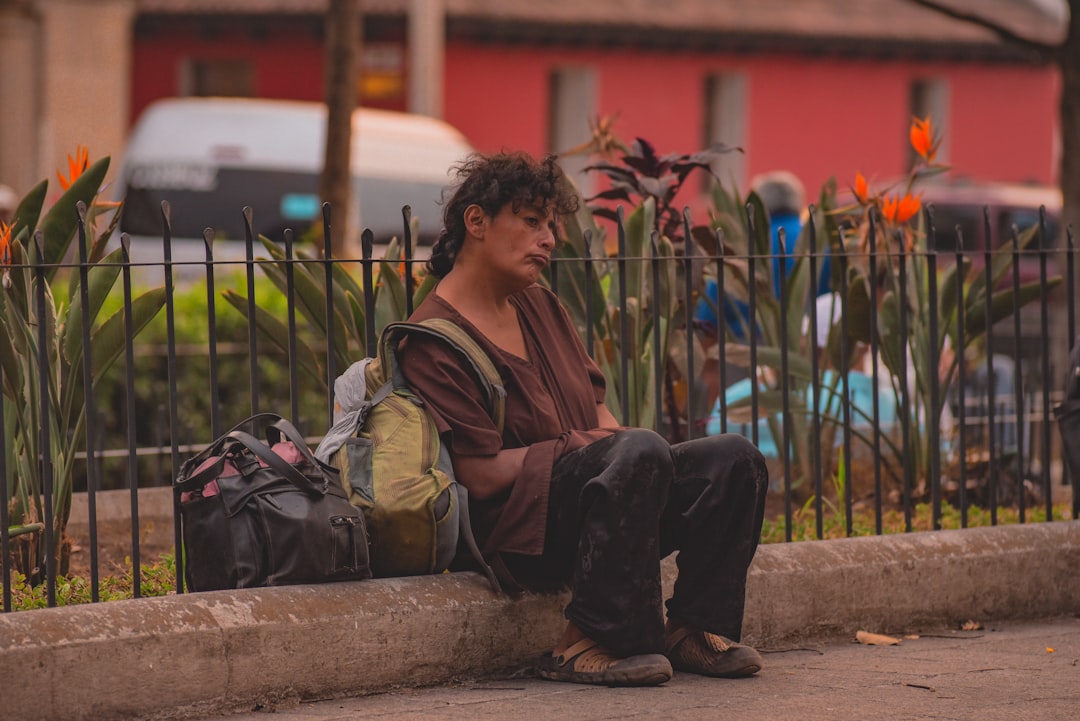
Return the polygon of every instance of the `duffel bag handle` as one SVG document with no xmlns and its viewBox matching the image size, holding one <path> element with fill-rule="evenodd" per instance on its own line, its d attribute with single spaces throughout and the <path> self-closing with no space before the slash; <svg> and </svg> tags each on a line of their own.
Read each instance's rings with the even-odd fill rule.
<svg viewBox="0 0 1080 721">
<path fill-rule="evenodd" d="M 289 421 L 274 413 L 265 412 L 253 415 L 239 422 L 205 449 L 184 464 L 174 484 L 174 490 L 178 493 L 200 488 L 220 475 L 228 456 L 227 445 L 239 443 L 265 462 L 303 492 L 313 495 L 325 495 L 328 483 L 325 477 L 321 489 L 282 459 L 261 441 L 240 429 L 256 421 L 268 421 L 272 422 L 267 428 L 267 440 L 273 442 L 270 436 L 272 430 L 283 436 L 294 445 L 308 463 L 325 476 L 331 469 L 316 460 L 298 430 Z M 211 456 L 218 456 L 218 462 L 193 475 L 194 470 Z"/>
<path fill-rule="evenodd" d="M 288 463 L 262 441 L 244 431 L 234 430 L 228 434 L 228 438 L 236 441 L 291 483 L 299 490 L 313 496 L 325 495 L 328 489 L 329 483 L 324 474 L 321 487 L 302 474 L 292 465 Z M 302 443 L 298 446 L 302 452 L 305 447 Z M 320 470 L 322 476 L 320 466 L 315 465 L 316 470 Z M 309 450 L 306 455 L 311 455 Z"/>
<path fill-rule="evenodd" d="M 267 428 L 267 441 L 272 447 L 282 436 L 293 444 L 305 459 L 314 467 L 324 472 L 336 473 L 336 469 L 328 466 L 315 458 L 306 442 L 296 427 L 289 421 L 283 418 L 279 419 Z M 276 434 L 276 438 L 271 436 Z"/>
<path fill-rule="evenodd" d="M 231 434 L 256 421 L 280 422 L 285 420 L 276 414 L 265 412 L 252 415 L 236 424 L 228 431 L 221 435 L 203 450 L 183 463 L 179 473 L 174 482 L 174 490 L 177 494 L 200 488 L 218 476 L 222 471 L 225 460 L 225 447 L 229 442 L 235 440 L 230 438 Z M 218 460 L 215 464 L 195 474 L 196 469 L 212 456 L 217 456 Z"/>
</svg>

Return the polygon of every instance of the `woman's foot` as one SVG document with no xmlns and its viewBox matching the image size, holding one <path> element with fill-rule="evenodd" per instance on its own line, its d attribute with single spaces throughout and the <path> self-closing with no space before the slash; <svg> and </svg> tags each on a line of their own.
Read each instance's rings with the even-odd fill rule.
<svg viewBox="0 0 1080 721">
<path fill-rule="evenodd" d="M 763 659 L 755 649 L 715 634 L 697 630 L 669 620 L 665 630 L 667 654 L 673 668 L 681 671 L 722 678 L 738 678 L 754 675 L 763 668 Z"/>
<path fill-rule="evenodd" d="M 672 663 L 662 654 L 645 654 L 621 657 L 617 656 L 598 645 L 595 641 L 586 638 L 559 655 L 551 654 L 539 672 L 541 677 L 558 681 L 609 686 L 653 686 L 663 684 L 672 678 Z"/>
<path fill-rule="evenodd" d="M 539 671 L 541 677 L 557 681 L 610 686 L 655 686 L 670 680 L 673 672 L 668 658 L 661 654 L 644 654 L 628 656 L 619 656 L 605 649 L 593 640 L 586 637 L 573 624 L 569 624 L 559 644 Z"/>
</svg>

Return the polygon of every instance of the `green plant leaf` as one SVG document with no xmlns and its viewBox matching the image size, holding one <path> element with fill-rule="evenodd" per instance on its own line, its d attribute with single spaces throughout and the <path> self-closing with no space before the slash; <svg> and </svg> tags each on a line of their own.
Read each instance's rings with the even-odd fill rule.
<svg viewBox="0 0 1080 721">
<path fill-rule="evenodd" d="M 43 180 L 28 192 L 20 202 L 15 211 L 11 235 L 12 240 L 19 238 L 25 230 L 26 238 L 36 229 L 48 188 L 48 180 Z"/>
<path fill-rule="evenodd" d="M 312 329 L 325 338 L 326 332 L 326 300 L 321 279 L 307 264 L 298 264 L 294 266 L 293 282 L 297 311 L 312 325 Z M 270 266 L 263 269 L 269 272 Z M 280 281 L 284 286 L 284 277 Z"/>
<path fill-rule="evenodd" d="M 379 266 L 379 271 L 375 282 L 377 287 L 375 302 L 376 333 L 381 334 L 383 328 L 389 323 L 404 319 L 406 308 L 404 282 L 398 274 L 396 264 L 388 261 L 380 261 Z"/>
<path fill-rule="evenodd" d="M 312 313 L 309 303 L 317 294 L 306 293 L 297 288 L 297 277 L 303 276 L 301 283 L 312 285 L 310 268 L 318 261 L 302 251 L 295 252 L 291 265 L 285 261 L 284 252 L 268 239 L 260 235 L 260 240 L 268 251 L 273 263 L 260 263 L 259 267 L 282 295 L 287 296 L 289 292 L 287 276 L 288 269 L 292 267 L 294 289 L 293 296 L 298 313 L 311 323 L 317 324 L 324 315 L 324 305 L 319 306 L 320 310 Z"/>
<path fill-rule="evenodd" d="M 985 294 L 987 286 L 994 288 L 998 287 L 1004 277 L 1013 268 L 1013 250 L 1011 241 L 1007 241 L 992 251 L 989 269 L 984 268 L 972 277 L 969 292 L 969 305 L 985 304 Z M 1026 249 L 1037 237 L 1037 226 L 1033 226 L 1018 234 L 1018 245 L 1021 250 Z M 987 280 L 987 270 L 989 270 L 989 284 Z"/>
<path fill-rule="evenodd" d="M 809 271 L 808 256 L 801 255 L 795 259 L 790 273 L 786 277 L 786 284 L 780 297 L 779 303 L 785 304 L 785 308 L 787 325 L 786 329 L 780 327 L 779 308 L 778 304 L 775 317 L 776 328 L 762 327 L 762 333 L 767 343 L 779 346 L 782 333 L 786 335 L 789 350 L 793 351 L 799 348 L 800 341 L 803 336 L 803 326 L 806 315 L 805 310 L 809 284 Z M 763 314 L 759 313 L 758 322 L 764 326 Z"/>
<path fill-rule="evenodd" d="M 646 303 L 651 295 L 651 275 L 649 261 L 653 255 L 652 248 L 652 233 L 656 223 L 656 204 L 654 198 L 648 198 L 640 207 L 642 213 L 640 227 L 630 227 L 629 219 L 626 235 L 626 245 L 629 259 L 642 259 L 628 263 L 628 296 L 641 299 L 642 303 L 640 309 L 644 313 Z M 632 219 L 638 214 L 636 209 L 630 218 Z M 662 234 L 658 234 L 660 238 L 667 238 Z"/>
<path fill-rule="evenodd" d="M 91 358 L 94 383 L 98 382 L 122 353 L 125 347 L 126 333 L 123 308 L 121 308 L 104 321 L 91 337 Z M 165 288 L 156 288 L 145 292 L 132 300 L 132 332 L 136 337 L 160 311 L 165 303 Z"/>
<path fill-rule="evenodd" d="M 347 294 L 348 300 L 350 305 L 355 326 L 358 334 L 357 341 L 359 347 L 365 355 L 374 356 L 377 350 L 374 346 L 374 341 L 372 351 L 369 355 L 368 351 L 366 324 L 366 312 L 363 306 L 362 296 L 358 298 L 351 294 Z"/>
<path fill-rule="evenodd" d="M 332 273 L 335 286 L 341 289 L 344 293 L 351 294 L 356 297 L 363 297 L 363 290 L 354 278 L 353 274 L 347 269 L 347 266 L 358 268 L 362 265 L 358 262 L 347 263 L 339 262 L 332 265 Z"/>
<path fill-rule="evenodd" d="M 750 206 L 749 214 L 753 221 L 753 231 L 752 244 L 753 252 L 760 256 L 768 256 L 772 254 L 771 239 L 771 228 L 769 214 L 761 197 L 756 192 L 752 192 L 747 196 L 746 204 Z M 743 212 L 747 212 L 744 207 Z M 769 275 L 771 276 L 771 269 Z"/>
<path fill-rule="evenodd" d="M 81 174 L 47 212 L 40 224 L 45 240 L 44 259 L 47 264 L 60 264 L 66 255 L 78 226 L 77 202 L 82 201 L 89 207 L 99 191 L 109 167 L 110 158 L 106 156 L 94 163 Z M 57 267 L 47 269 L 47 276 L 50 280 L 55 275 Z"/>
<path fill-rule="evenodd" d="M 991 322 L 994 324 L 1011 316 L 1018 308 L 1043 297 L 1064 281 L 1059 275 L 1048 278 L 1045 288 L 1038 280 L 1020 285 L 1018 301 L 1011 287 L 1002 290 L 994 294 L 991 299 Z M 986 326 L 986 303 L 981 303 L 967 309 L 965 317 L 965 332 L 968 342 L 985 334 Z"/>
<path fill-rule="evenodd" d="M 971 264 L 970 260 L 963 258 L 960 265 L 952 264 L 941 270 L 941 262 L 943 254 L 939 254 L 939 274 L 941 278 L 939 284 L 939 318 L 946 323 L 950 323 L 955 329 L 955 323 L 957 283 L 963 283 L 967 276 Z"/>
<path fill-rule="evenodd" d="M 850 341 L 869 344 L 871 339 L 871 317 L 874 311 L 870 303 L 869 293 L 865 277 L 860 274 L 849 284 L 845 312 L 847 316 L 847 326 Z"/>
<path fill-rule="evenodd" d="M 8 323 L 23 323 L 23 319 L 14 315 L 0 320 L 0 367 L 2 367 L 4 385 L 0 392 L 6 392 L 11 399 L 18 400 L 23 382 L 23 370 L 20 361 L 21 355 L 17 353 L 9 334 Z M 18 334 L 22 336 L 25 330 L 18 330 Z"/>
<path fill-rule="evenodd" d="M 93 263 L 99 263 L 106 254 L 108 244 L 119 225 L 123 211 L 123 200 L 116 208 L 101 209 L 99 202 L 89 207 L 91 222 L 95 222 L 98 216 L 106 212 L 113 212 L 107 227 L 94 238 L 88 254 L 88 262 Z"/>
<path fill-rule="evenodd" d="M 260 333 L 260 337 L 277 347 L 287 354 L 289 350 L 288 345 L 288 330 L 286 326 L 268 311 L 256 306 L 256 327 Z M 323 369 L 324 365 L 317 354 L 305 345 L 297 343 L 297 367 L 307 373 L 311 378 L 320 383 L 325 383 L 326 375 Z M 231 290 L 226 290 L 222 294 L 226 301 L 239 311 L 246 319 L 248 316 L 248 307 L 247 298 Z"/>
<path fill-rule="evenodd" d="M 88 284 L 89 310 L 88 319 L 92 328 L 98 314 L 108 295 L 114 287 L 121 270 L 120 266 L 122 250 L 118 249 L 108 255 L 104 260 L 105 264 L 92 266 L 87 270 Z M 63 329 L 62 348 L 65 358 L 70 363 L 74 362 L 77 354 L 81 355 L 85 351 L 82 347 L 83 336 L 82 331 L 82 302 L 79 290 L 78 272 L 73 274 L 75 280 L 71 294 L 71 301 L 66 314 Z"/>
<path fill-rule="evenodd" d="M 429 274 L 424 276 L 421 282 L 416 289 L 414 295 L 414 307 L 418 307 L 425 300 L 428 295 L 435 287 L 439 280 L 436 276 Z"/>
</svg>

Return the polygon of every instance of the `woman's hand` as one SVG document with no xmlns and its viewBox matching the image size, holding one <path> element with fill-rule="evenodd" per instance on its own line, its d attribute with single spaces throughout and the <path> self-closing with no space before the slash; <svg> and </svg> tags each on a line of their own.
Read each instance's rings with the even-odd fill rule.
<svg viewBox="0 0 1080 721">
<path fill-rule="evenodd" d="M 528 451 L 528 447 L 503 450 L 493 456 L 451 456 L 456 477 L 469 491 L 470 496 L 478 500 L 486 500 L 508 492 L 522 471 L 524 459 Z"/>
<path fill-rule="evenodd" d="M 458 481 L 465 485 L 469 492 L 470 496 L 478 500 L 486 500 L 507 493 L 522 471 L 528 447 L 512 449 L 505 449 L 493 456 L 476 456 L 452 455 L 452 461 Z M 599 403 L 597 407 L 598 423 L 596 430 L 616 432 L 624 428 L 603 403 Z M 579 435 L 596 435 L 594 431 L 581 431 Z"/>
<path fill-rule="evenodd" d="M 619 430 L 623 427 L 610 411 L 604 403 L 597 404 L 598 428 L 602 429 Z"/>
</svg>

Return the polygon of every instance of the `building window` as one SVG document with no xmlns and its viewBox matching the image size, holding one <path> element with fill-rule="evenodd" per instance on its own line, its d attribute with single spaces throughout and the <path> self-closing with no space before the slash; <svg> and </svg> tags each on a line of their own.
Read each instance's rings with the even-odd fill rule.
<svg viewBox="0 0 1080 721">
<path fill-rule="evenodd" d="M 942 138 L 934 161 L 945 163 L 948 158 L 949 100 L 949 89 L 947 80 L 938 78 L 932 79 L 924 78 L 913 81 L 910 87 L 909 107 L 911 116 L 921 119 L 931 118 L 935 136 Z M 909 160 L 913 163 L 916 157 L 915 152 L 904 139 L 909 152 Z"/>
<path fill-rule="evenodd" d="M 590 120 L 596 113 L 596 74 L 594 69 L 587 67 L 568 67 L 554 70 L 549 78 L 549 128 L 548 147 L 551 152 L 561 153 L 582 145 L 591 139 Z M 575 155 L 560 159 L 560 166 L 573 180 L 586 198 L 593 193 L 593 180 L 583 171 L 590 159 L 583 155 Z"/>
<path fill-rule="evenodd" d="M 361 50 L 361 61 L 359 77 L 359 97 L 361 105 L 374 106 L 394 106 L 399 109 L 404 109 L 405 91 L 405 58 L 404 47 L 400 43 L 370 42 L 365 44 Z"/>
<path fill-rule="evenodd" d="M 250 97 L 254 95 L 254 72 L 251 62 L 243 59 L 216 59 L 190 58 L 182 65 L 180 83 L 180 96 L 205 96 Z"/>
<path fill-rule="evenodd" d="M 747 81 L 744 75 L 739 73 L 720 73 L 710 75 L 705 78 L 704 97 L 703 147 L 708 147 L 716 143 L 722 143 L 727 146 L 743 148 L 743 153 L 731 152 L 721 155 L 714 163 L 713 171 L 725 188 L 746 187 L 746 167 L 745 160 L 748 140 L 747 123 Z M 706 176 L 705 181 L 707 187 L 713 180 Z"/>
</svg>

